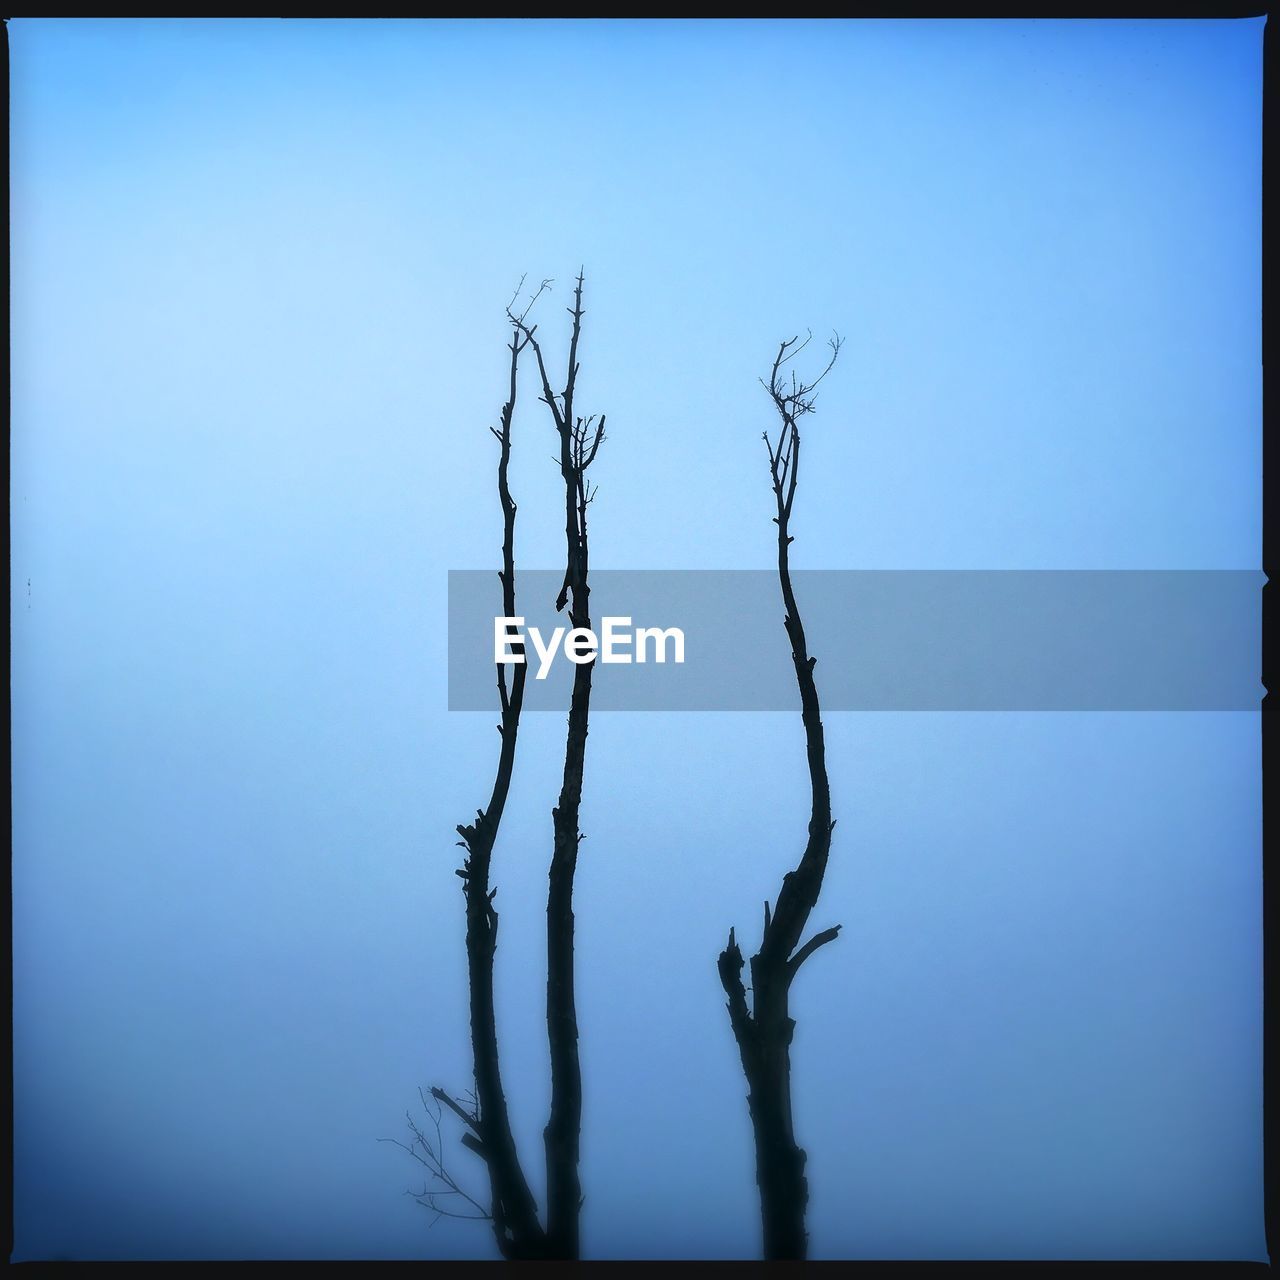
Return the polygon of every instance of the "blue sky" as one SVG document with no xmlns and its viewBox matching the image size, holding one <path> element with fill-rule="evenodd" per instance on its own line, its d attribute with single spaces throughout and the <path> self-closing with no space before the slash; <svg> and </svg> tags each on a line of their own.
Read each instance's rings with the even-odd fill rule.
<svg viewBox="0 0 1280 1280">
<path fill-rule="evenodd" d="M 594 470 L 593 563 L 614 568 L 767 568 L 773 531 L 761 433 L 771 423 L 758 382 L 781 336 L 837 328 L 848 342 L 808 433 L 793 552 L 803 568 L 1259 568 L 1261 22 L 476 23 L 12 20 L 15 1257 L 489 1256 L 483 1229 L 428 1219 L 404 1194 L 415 1168 L 389 1145 L 421 1084 L 467 1084 L 466 1013 L 453 827 L 485 799 L 497 744 L 489 717 L 445 711 L 446 571 L 496 566 L 500 535 L 489 427 L 504 396 L 503 306 L 522 273 L 557 280 L 539 310 L 549 350 L 562 352 L 570 276 L 587 267 L 581 408 L 608 413 L 612 431 Z M 1262 1257 L 1260 1109 L 1260 776 L 1257 714 L 843 714 L 827 717 L 837 839 L 818 917 L 846 928 L 797 984 L 796 1129 L 810 1156 L 814 1256 Z M 731 922 L 754 939 L 761 902 L 797 853 L 807 817 L 799 716 L 612 714 L 592 723 L 579 888 L 586 1249 L 595 1256 L 752 1256 L 758 1235 L 744 1090 L 713 964 Z M 527 1161 L 536 1176 L 547 1079 L 538 963 L 562 718 L 529 717 L 495 872 L 503 914 L 499 1032 Z M 527 381 L 515 428 L 519 565 L 553 568 L 563 557 L 550 427 Z"/>
</svg>

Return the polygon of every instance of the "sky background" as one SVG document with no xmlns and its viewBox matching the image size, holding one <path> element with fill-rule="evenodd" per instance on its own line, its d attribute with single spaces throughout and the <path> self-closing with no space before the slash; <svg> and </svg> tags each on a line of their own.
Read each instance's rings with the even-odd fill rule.
<svg viewBox="0 0 1280 1280">
<path fill-rule="evenodd" d="M 497 750 L 492 716 L 446 711 L 446 571 L 499 564 L 492 425 L 505 393 L 504 306 L 523 273 L 557 282 L 538 310 L 547 352 L 562 360 L 571 275 L 587 268 L 580 408 L 609 415 L 592 515 L 592 563 L 609 568 L 768 568 L 772 542 L 761 377 L 781 337 L 838 329 L 848 342 L 808 430 L 792 557 L 803 568 L 1259 569 L 1261 22 L 446 23 L 16 19 L 12 23 L 12 390 L 15 1258 L 493 1257 L 486 1227 L 431 1219 L 408 1195 L 418 1169 L 395 1147 L 420 1086 L 470 1082 L 456 833 L 488 795 Z M 826 717 L 837 838 L 814 926 L 845 925 L 794 988 L 796 1129 L 809 1154 L 814 1257 L 1262 1258 L 1259 716 L 1240 713 L 841 713 Z M 731 923 L 754 946 L 763 902 L 800 851 L 808 814 L 799 714 L 609 714 L 592 720 L 577 893 L 586 1253 L 600 1257 L 755 1255 L 759 1227 L 745 1089 L 714 965 Z M 528 716 L 494 870 L 503 917 L 497 968 L 504 1070 L 528 1171 L 540 1185 L 547 1082 L 541 935 L 563 717 Z M 562 564 L 562 503 L 550 424 L 527 379 L 515 426 L 518 565 Z M 452 1165 L 479 1187 L 479 1165 L 459 1148 Z"/>
</svg>

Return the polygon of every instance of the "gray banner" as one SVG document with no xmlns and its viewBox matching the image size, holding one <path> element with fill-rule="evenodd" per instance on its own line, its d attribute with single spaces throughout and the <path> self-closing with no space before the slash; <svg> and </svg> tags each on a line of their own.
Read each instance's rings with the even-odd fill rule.
<svg viewBox="0 0 1280 1280">
<path fill-rule="evenodd" d="M 792 573 L 824 710 L 1257 710 L 1261 699 L 1261 591 L 1266 578 L 1258 571 L 809 571 Z M 666 641 L 667 662 L 657 663 L 651 639 L 643 663 L 595 662 L 592 705 L 595 710 L 797 711 L 798 700 L 776 571 L 613 571 L 591 570 L 591 618 L 598 637 L 606 616 L 631 619 L 614 630 L 630 640 L 615 651 L 635 655 L 637 628 L 679 628 L 684 636 L 684 662 L 675 663 L 673 637 Z M 450 710 L 496 711 L 495 619 L 502 611 L 497 572 L 453 571 L 449 575 L 448 688 Z M 546 643 L 569 619 L 553 609 L 563 572 L 535 570 L 517 573 L 517 610 Z M 538 680 L 539 656 L 525 639 L 530 663 L 526 709 L 566 711 L 574 668 L 560 646 Z"/>
</svg>

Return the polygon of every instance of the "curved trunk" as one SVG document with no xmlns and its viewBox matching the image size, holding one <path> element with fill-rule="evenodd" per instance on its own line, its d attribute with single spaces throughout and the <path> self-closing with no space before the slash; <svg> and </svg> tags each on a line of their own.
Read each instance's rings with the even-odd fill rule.
<svg viewBox="0 0 1280 1280">
<path fill-rule="evenodd" d="M 761 946 L 751 961 L 752 1002 L 749 1006 L 742 978 L 744 960 L 733 929 L 717 963 L 746 1080 L 756 1153 L 757 1182 L 760 1190 L 764 1253 L 766 1259 L 803 1259 L 807 1256 L 805 1151 L 795 1141 L 792 1116 L 790 1049 L 795 1025 L 789 1014 L 789 987 L 804 960 L 838 935 L 839 925 L 818 933 L 801 947 L 799 942 L 821 891 L 831 845 L 833 827 L 820 704 L 803 625 L 792 586 L 789 563 L 789 523 L 798 475 L 801 442 L 795 419 L 812 409 L 812 392 L 817 383 L 783 385 L 778 373 L 796 339 L 781 344 L 768 387 L 783 422 L 776 450 L 766 436 L 777 510 L 779 584 L 786 612 L 784 620 L 800 695 L 811 789 L 811 812 L 806 845 L 797 867 L 785 874 L 773 911 L 766 901 Z M 831 367 L 839 350 L 839 340 L 833 343 Z"/>
<path fill-rule="evenodd" d="M 445 1098 L 472 1128 L 463 1141 L 484 1159 L 489 1176 L 491 1212 L 496 1243 L 505 1258 L 533 1258 L 545 1256 L 545 1237 L 538 1219 L 536 1205 L 518 1158 L 501 1078 L 494 1003 L 494 968 L 499 916 L 492 902 L 497 890 L 489 888 L 492 854 L 511 784 L 528 665 L 514 664 L 510 693 L 506 685 L 506 665 L 497 665 L 497 681 L 501 707 L 501 748 L 488 808 L 478 811 L 475 823 L 457 828 L 468 855 L 458 873 L 464 881 L 471 1032 L 477 1111 L 473 1118 Z M 523 345 L 518 333 L 512 339 L 509 396 L 501 415 L 498 487 L 504 518 L 503 567 L 501 573 L 504 617 L 515 616 L 514 530 L 516 509 L 508 484 L 512 418 L 515 404 L 518 357 Z"/>
</svg>

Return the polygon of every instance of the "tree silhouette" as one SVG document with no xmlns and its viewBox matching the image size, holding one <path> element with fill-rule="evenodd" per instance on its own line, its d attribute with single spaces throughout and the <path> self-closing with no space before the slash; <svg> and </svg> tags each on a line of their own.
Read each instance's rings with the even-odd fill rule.
<svg viewBox="0 0 1280 1280">
<path fill-rule="evenodd" d="M 475 1089 L 468 1106 L 437 1086 L 430 1090 L 434 1108 L 424 1095 L 421 1100 L 434 1127 L 434 1138 L 408 1116 L 412 1142 L 398 1144 L 428 1170 L 432 1180 L 416 1198 L 438 1216 L 490 1219 L 500 1253 L 511 1259 L 545 1258 L 547 1243 L 534 1200 L 518 1156 L 501 1077 L 494 1005 L 494 969 L 499 919 L 490 882 L 492 857 L 512 779 L 528 666 L 523 662 L 512 665 L 509 687 L 507 664 L 496 664 L 501 744 L 488 807 L 477 811 L 474 822 L 456 827 L 466 854 L 457 874 L 463 881 L 472 1051 Z M 544 281 L 517 318 L 514 313 L 515 296 L 506 311 L 511 322 L 508 395 L 500 413 L 498 428 L 489 428 L 498 441 L 497 487 L 503 515 L 502 569 L 499 573 L 504 617 L 516 616 L 514 541 L 517 508 L 509 487 L 512 423 L 517 400 L 519 357 L 530 341 L 521 325 L 549 282 Z M 489 1181 L 488 1210 L 461 1188 L 446 1164 L 440 1125 L 442 1104 L 463 1122 L 462 1144 L 483 1158 Z M 510 644 L 512 653 L 523 653 L 520 641 Z"/>
<path fill-rule="evenodd" d="M 512 779 L 528 667 L 520 661 L 507 684 L 507 664 L 497 664 L 501 746 L 488 808 L 477 811 L 474 822 L 456 827 L 467 855 L 457 873 L 463 881 L 475 1092 L 466 1103 L 435 1086 L 421 1097 L 435 1136 L 409 1116 L 411 1141 L 396 1143 L 427 1169 L 432 1180 L 416 1198 L 437 1215 L 491 1221 L 499 1251 L 508 1259 L 576 1259 L 580 1252 L 581 1188 L 579 1162 L 582 1098 L 574 977 L 574 923 L 572 899 L 580 833 L 578 825 L 583 782 L 593 663 L 576 664 L 568 724 L 562 787 L 553 815 L 553 851 L 549 874 L 547 920 L 547 1020 L 551 1067 L 551 1106 L 544 1134 L 548 1193 L 546 1224 L 542 1223 L 517 1150 L 501 1078 L 494 1006 L 494 965 L 499 921 L 490 880 L 492 855 Z M 508 396 L 493 434 L 499 440 L 498 489 L 504 520 L 502 584 L 503 615 L 516 617 L 514 546 L 516 507 L 508 485 L 512 422 L 517 398 L 519 356 L 529 346 L 535 352 L 543 393 L 557 432 L 566 511 L 566 569 L 555 609 L 568 608 L 572 627 L 589 628 L 587 509 L 595 495 L 584 477 L 604 439 L 604 419 L 574 414 L 584 277 L 580 271 L 575 288 L 565 390 L 553 393 L 535 326 L 527 323 L 533 305 L 552 282 L 545 279 L 519 314 L 514 310 L 523 280 L 506 311 L 511 327 Z M 445 1106 L 463 1123 L 462 1143 L 485 1162 L 489 1181 L 488 1209 L 460 1186 L 445 1162 L 440 1123 Z M 523 656 L 523 642 L 512 640 L 510 652 Z"/>
<path fill-rule="evenodd" d="M 594 661 L 575 665 L 561 792 L 553 814 L 553 854 L 549 878 L 547 1016 L 552 1073 L 550 1118 L 544 1132 L 548 1191 L 547 1235 L 551 1257 L 578 1258 L 582 1196 L 579 1169 L 582 1096 L 575 995 L 573 889 L 581 834 L 578 824 L 583 782 Z M 587 510 L 595 495 L 584 477 L 604 439 L 605 418 L 575 416 L 575 404 L 584 276 L 580 269 L 571 310 L 572 326 L 564 391 L 553 392 L 535 329 L 512 317 L 517 328 L 534 350 L 546 404 L 559 437 L 561 473 L 565 492 L 566 572 L 555 606 L 560 611 L 568 604 L 571 627 L 590 629 Z"/>
<path fill-rule="evenodd" d="M 790 1050 L 795 1025 L 788 1008 L 791 984 L 801 966 L 817 949 L 836 938 L 840 925 L 821 931 L 800 946 L 800 940 L 820 893 L 835 824 L 832 817 L 819 698 L 813 672 L 816 661 L 808 652 L 803 625 L 792 587 L 789 559 L 791 515 L 798 477 L 801 439 L 797 421 L 814 409 L 816 389 L 837 361 L 842 342 L 837 334 L 830 341 L 830 358 L 821 373 L 807 384 L 785 367 L 807 346 L 812 336 L 781 341 L 766 387 L 781 422 L 776 443 L 764 432 L 776 505 L 778 576 L 785 609 L 784 621 L 799 689 L 811 787 L 811 813 L 806 844 L 796 869 L 786 872 L 773 910 L 766 900 L 761 946 L 750 962 L 751 1002 L 742 979 L 744 960 L 732 927 L 717 966 L 728 1001 L 728 1012 L 748 1085 L 748 1102 L 755 1140 L 757 1182 L 760 1190 L 764 1252 L 766 1259 L 803 1259 L 807 1253 L 805 1151 L 796 1144 L 792 1116 Z"/>
</svg>

